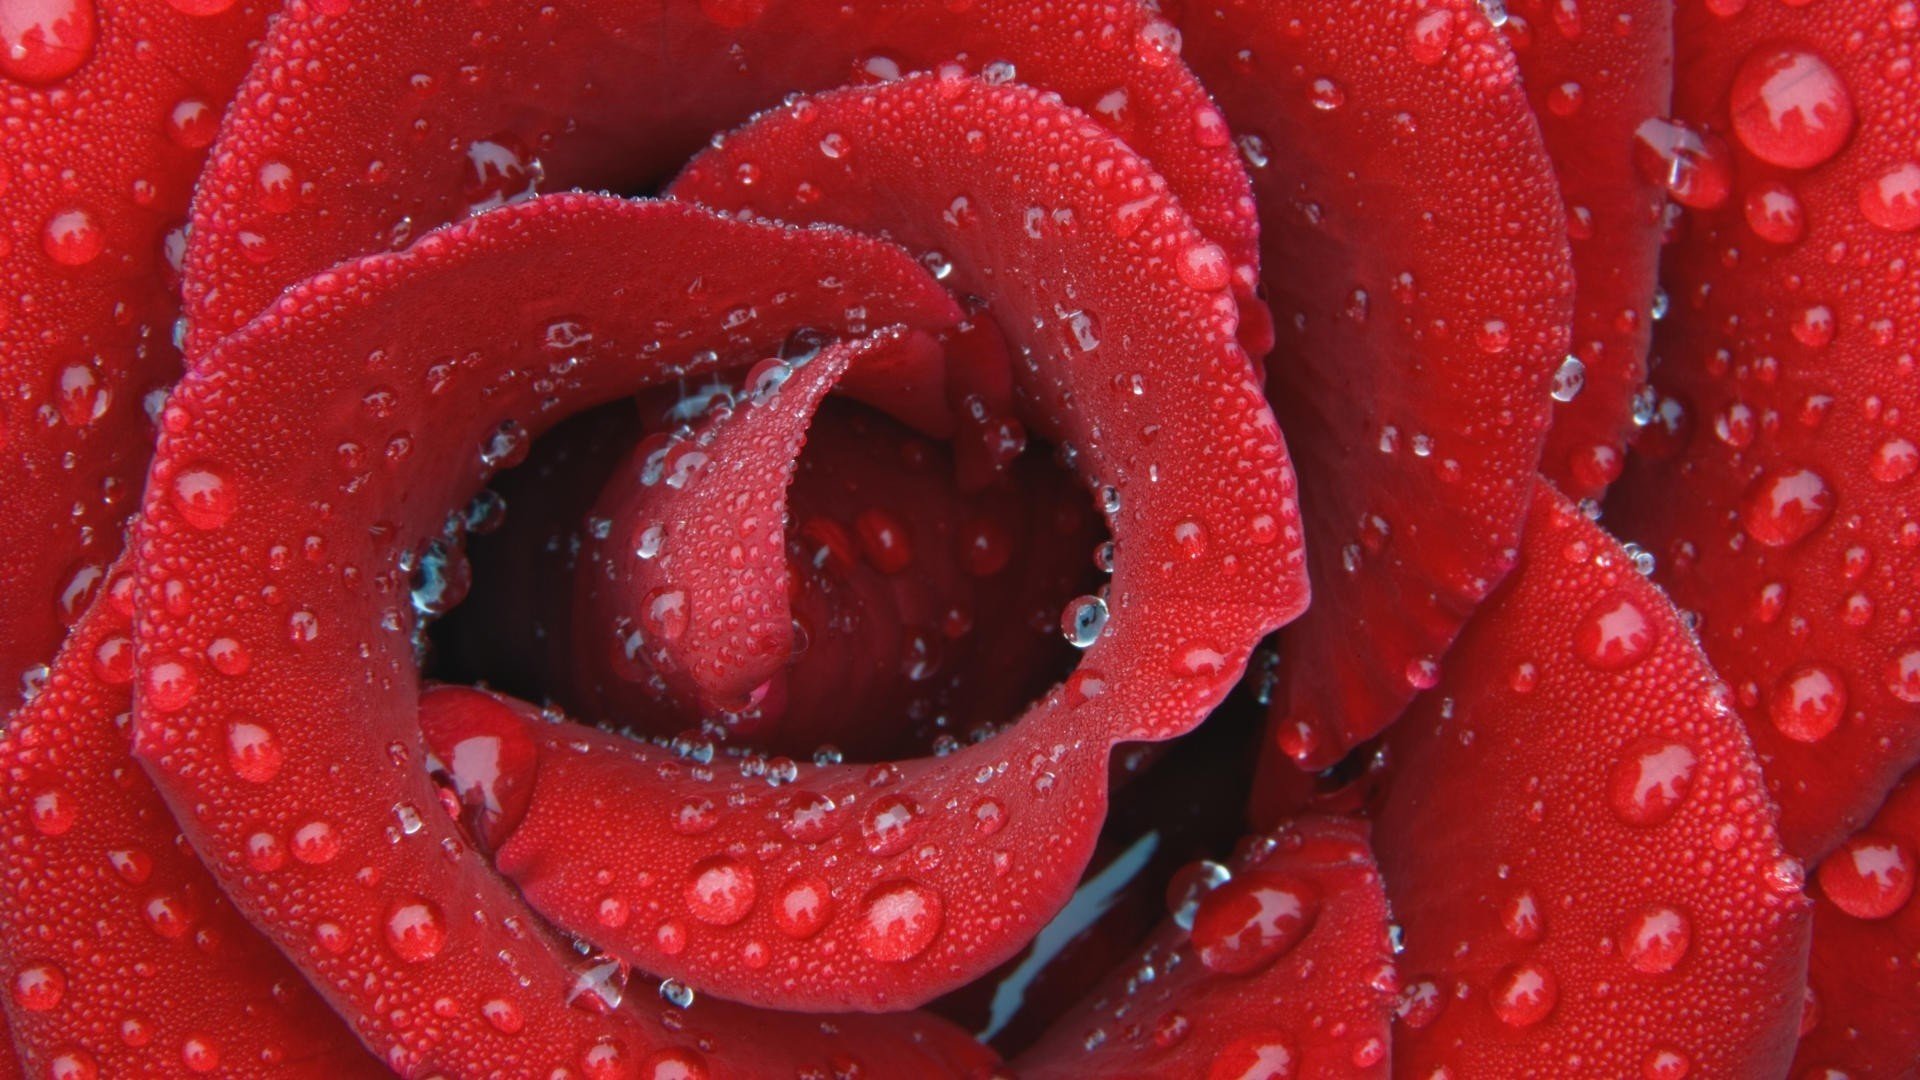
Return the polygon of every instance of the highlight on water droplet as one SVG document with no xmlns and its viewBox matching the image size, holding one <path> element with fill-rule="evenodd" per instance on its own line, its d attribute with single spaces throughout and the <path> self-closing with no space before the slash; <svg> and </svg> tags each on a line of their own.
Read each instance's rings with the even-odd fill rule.
<svg viewBox="0 0 1920 1080">
<path fill-rule="evenodd" d="M 1854 107 L 1845 83 L 1824 58 L 1807 49 L 1792 45 L 1769 45 L 1754 50 L 1739 64 L 1730 90 L 1729 105 L 1735 135 L 1744 147 L 1765 162 L 1786 168 L 1806 169 L 1830 159 L 1844 144 L 1854 127 Z"/>
</svg>

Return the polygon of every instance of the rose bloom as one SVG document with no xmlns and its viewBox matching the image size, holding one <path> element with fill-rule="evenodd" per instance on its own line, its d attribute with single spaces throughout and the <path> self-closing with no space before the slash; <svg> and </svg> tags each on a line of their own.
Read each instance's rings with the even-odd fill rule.
<svg viewBox="0 0 1920 1080">
<path fill-rule="evenodd" d="M 572 1078 L 1898 1078 L 1920 1057 L 1920 286 L 1920 4 L 1891 0 L 0 0 L 0 716 L 0 979 L 10 1044 L 0 1076 Z"/>
</svg>

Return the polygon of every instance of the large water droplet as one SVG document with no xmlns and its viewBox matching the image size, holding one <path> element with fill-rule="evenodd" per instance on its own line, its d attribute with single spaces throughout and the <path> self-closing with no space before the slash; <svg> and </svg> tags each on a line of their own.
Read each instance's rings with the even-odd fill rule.
<svg viewBox="0 0 1920 1080">
<path fill-rule="evenodd" d="M 1795 468 L 1762 476 L 1743 500 L 1741 523 L 1746 535 L 1768 547 L 1785 547 L 1804 539 L 1826 522 L 1834 508 L 1834 495 L 1822 476 L 1807 468 Z"/>
<path fill-rule="evenodd" d="M 1819 55 L 1797 46 L 1773 45 L 1756 49 L 1741 62 L 1732 82 L 1729 104 L 1735 135 L 1746 148 L 1765 162 L 1787 168 L 1806 169 L 1830 159 L 1843 146 L 1854 125 L 1854 108 L 1846 86 L 1834 69 Z"/>
<path fill-rule="evenodd" d="M 1573 643 L 1575 654 L 1594 668 L 1605 671 L 1618 671 L 1636 664 L 1647 656 L 1657 641 L 1658 632 L 1646 613 L 1632 600 L 1624 596 L 1615 596 L 1602 600 L 1591 607 L 1575 629 Z"/>
<path fill-rule="evenodd" d="M 284 763 L 284 751 L 277 738 L 271 730 L 259 724 L 235 720 L 227 725 L 228 761 L 235 774 L 252 783 L 263 784 L 271 781 L 279 774 Z"/>
<path fill-rule="evenodd" d="M 1907 846 L 1894 839 L 1870 833 L 1860 833 L 1850 838 L 1819 866 L 1817 877 L 1822 893 L 1839 908 L 1855 918 L 1867 920 L 1885 919 L 1899 912 L 1912 897 L 1915 886 L 1915 856 Z"/>
<path fill-rule="evenodd" d="M 697 864 L 685 891 L 685 897 L 689 910 L 695 918 L 710 925 L 725 926 L 740 922 L 750 912 L 756 899 L 755 874 L 749 865 L 726 856 L 718 856 Z"/>
<path fill-rule="evenodd" d="M 1512 965 L 1502 970 L 1490 989 L 1489 1002 L 1496 1017 L 1503 1023 L 1516 1028 L 1529 1027 L 1544 1019 L 1553 1009 L 1557 1001 L 1557 983 L 1549 968 L 1536 960 Z"/>
<path fill-rule="evenodd" d="M 0 0 L 0 72 L 12 79 L 29 84 L 55 83 L 73 73 L 92 56 L 95 45 L 98 21 L 93 0 Z"/>
<path fill-rule="evenodd" d="M 1299 942 L 1310 929 L 1318 912 L 1318 898 L 1306 884 L 1279 875 L 1262 873 L 1237 877 L 1202 897 L 1194 916 L 1191 943 L 1201 963 L 1211 971 L 1232 974 L 1244 974 L 1263 969 Z"/>
<path fill-rule="evenodd" d="M 784 934 L 796 940 L 808 938 L 819 931 L 827 922 L 832 909 L 830 889 L 826 883 L 817 879 L 805 878 L 789 882 L 775 899 L 772 915 L 776 927 Z"/>
<path fill-rule="evenodd" d="M 410 963 L 421 963 L 435 958 L 447 943 L 448 932 L 443 915 L 436 904 L 423 898 L 416 898 L 390 907 L 384 922 L 384 932 L 388 944 L 401 959 Z"/>
<path fill-rule="evenodd" d="M 1796 668 L 1780 680 L 1770 698 L 1769 715 L 1775 727 L 1786 737 L 1802 743 L 1815 743 L 1829 735 L 1842 719 L 1847 703 L 1847 693 L 1843 676 L 1833 668 L 1817 663 L 1807 663 Z"/>
<path fill-rule="evenodd" d="M 938 893 L 916 882 L 903 880 L 882 884 L 867 894 L 860 914 L 856 937 L 859 948 L 873 959 L 887 963 L 908 960 L 924 952 L 940 931 L 944 919 L 943 904 Z"/>
<path fill-rule="evenodd" d="M 1858 199 L 1859 212 L 1872 224 L 1887 231 L 1902 233 L 1920 228 L 1920 163 L 1906 161 L 1890 167 L 1862 186 Z"/>
<path fill-rule="evenodd" d="M 1646 736 L 1630 747 L 1613 769 L 1608 788 L 1609 801 L 1615 813 L 1628 824 L 1647 826 L 1660 824 L 1670 818 L 1689 793 L 1697 760 L 1693 752 L 1683 744 Z"/>
<path fill-rule="evenodd" d="M 206 465 L 197 465 L 182 469 L 175 474 L 169 487 L 173 505 L 190 525 L 201 530 L 218 529 L 230 519 L 237 506 L 237 497 L 232 484 L 221 471 Z"/>
<path fill-rule="evenodd" d="M 1070 644 L 1082 649 L 1089 648 L 1097 642 L 1108 621 L 1109 611 L 1106 602 L 1097 596 L 1086 595 L 1069 603 L 1063 613 L 1061 627 L 1063 635 Z"/>
<path fill-rule="evenodd" d="M 1673 970 L 1685 956 L 1691 944 L 1691 923 L 1682 912 L 1667 906 L 1655 906 L 1646 909 L 1632 919 L 1622 931 L 1620 946 L 1622 957 L 1634 970 L 1648 974 L 1662 974 Z"/>
</svg>

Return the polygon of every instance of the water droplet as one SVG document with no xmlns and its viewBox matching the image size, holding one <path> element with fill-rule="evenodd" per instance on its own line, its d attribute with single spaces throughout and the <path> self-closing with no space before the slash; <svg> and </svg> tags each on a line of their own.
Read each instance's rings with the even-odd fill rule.
<svg viewBox="0 0 1920 1080">
<path fill-rule="evenodd" d="M 1881 229 L 1898 233 L 1910 232 L 1920 227 L 1920 163 L 1908 161 L 1893 166 L 1862 186 L 1858 199 L 1859 211 L 1870 223 Z"/>
<path fill-rule="evenodd" d="M 504 1034 L 516 1034 L 522 1030 L 525 1022 L 523 1013 L 517 1006 L 508 1000 L 496 998 L 482 1003 L 480 1010 L 483 1017 L 494 1028 Z"/>
<path fill-rule="evenodd" d="M 77 806 L 72 798 L 59 789 L 45 789 L 32 796 L 29 805 L 29 818 L 35 830 L 43 835 L 52 836 L 62 835 L 71 829 L 77 818 Z"/>
<path fill-rule="evenodd" d="M 658 992 L 662 1000 L 676 1009 L 686 1009 L 693 1005 L 696 995 L 693 988 L 674 979 L 664 979 L 659 985 Z"/>
<path fill-rule="evenodd" d="M 0 7 L 0 73 L 19 82 L 44 85 L 66 78 L 84 64 L 94 51 L 98 22 L 93 0 L 11 0 Z"/>
<path fill-rule="evenodd" d="M 1576 628 L 1573 643 L 1576 655 L 1594 668 L 1604 671 L 1618 671 L 1636 664 L 1647 656 L 1657 642 L 1658 632 L 1645 613 L 1634 601 L 1621 594 L 1601 600 L 1591 607 Z"/>
<path fill-rule="evenodd" d="M 1622 957 L 1634 970 L 1648 974 L 1663 974 L 1676 968 L 1688 951 L 1691 941 L 1691 923 L 1683 913 L 1669 906 L 1654 906 L 1646 909 L 1632 919 L 1622 931 L 1620 945 Z"/>
<path fill-rule="evenodd" d="M 875 856 L 886 857 L 899 853 L 909 845 L 924 825 L 917 808 L 910 800 L 898 795 L 888 795 L 878 800 L 861 820 L 861 831 L 867 850 Z"/>
<path fill-rule="evenodd" d="M 298 827 L 291 836 L 291 850 L 298 861 L 311 865 L 323 865 L 332 861 L 340 851 L 341 841 L 337 831 L 328 822 L 316 820 Z"/>
<path fill-rule="evenodd" d="M 1061 627 L 1063 635 L 1070 644 L 1081 649 L 1087 649 L 1097 642 L 1108 621 L 1109 613 L 1106 601 L 1096 596 L 1087 595 L 1078 598 L 1068 604 L 1062 616 Z"/>
<path fill-rule="evenodd" d="M 1646 826 L 1657 825 L 1667 820 L 1685 800 L 1690 790 L 1697 759 L 1693 752 L 1682 744 L 1648 736 L 1634 743 L 1614 767 L 1609 784 L 1609 801 L 1616 814 L 1628 824 Z"/>
<path fill-rule="evenodd" d="M 1746 535 L 1768 547 L 1787 547 L 1805 538 L 1826 522 L 1834 509 L 1834 496 L 1823 477 L 1809 469 L 1798 468 L 1762 476 L 1743 501 L 1741 523 Z"/>
<path fill-rule="evenodd" d="M 499 133 L 490 138 L 476 140 L 467 146 L 467 170 L 463 182 L 463 194 L 469 214 L 478 214 L 493 208 L 526 200 L 534 196 L 544 175 L 542 163 L 528 152 L 523 142 L 511 133 Z"/>
<path fill-rule="evenodd" d="M 1502 923 L 1508 934 L 1519 941 L 1537 941 L 1544 931 L 1544 920 L 1537 901 L 1531 891 L 1523 889 L 1511 895 L 1502 910 Z"/>
<path fill-rule="evenodd" d="M 1911 477 L 1920 467 L 1920 448 L 1908 439 L 1895 437 L 1882 442 L 1876 449 L 1870 464 L 1870 472 L 1876 480 L 1885 484 L 1897 484 Z"/>
<path fill-rule="evenodd" d="M 1913 851 L 1897 840 L 1864 831 L 1852 837 L 1819 865 L 1817 877 L 1821 890 L 1832 903 L 1854 918 L 1872 920 L 1887 918 L 1899 912 L 1911 899 L 1915 886 L 1915 860 Z"/>
<path fill-rule="evenodd" d="M 916 882 L 901 880 L 882 884 L 867 894 L 864 900 L 855 937 L 861 950 L 874 960 L 892 962 L 909 960 L 925 951 L 940 931 L 944 917 L 942 901 L 938 893 Z"/>
<path fill-rule="evenodd" d="M 51 260 L 65 266 L 78 267 L 90 263 L 103 252 L 105 239 L 104 234 L 94 217 L 85 209 L 71 208 L 57 213 L 48 219 L 42 237 L 43 249 Z"/>
<path fill-rule="evenodd" d="M 756 899 L 755 874 L 749 865 L 725 856 L 717 856 L 697 864 L 685 891 L 685 897 L 689 910 L 695 918 L 710 925 L 727 926 L 742 921 L 751 910 Z"/>
<path fill-rule="evenodd" d="M 1843 676 L 1831 667 L 1816 663 L 1807 663 L 1796 668 L 1781 679 L 1770 698 L 1769 716 L 1776 728 L 1786 737 L 1802 743 L 1815 743 L 1829 735 L 1841 720 L 1848 702 Z"/>
<path fill-rule="evenodd" d="M 775 926 L 786 936 L 798 940 L 807 938 L 818 932 L 827 923 L 832 907 L 830 890 L 825 882 L 810 877 L 787 882 L 774 902 L 772 916 Z"/>
<path fill-rule="evenodd" d="M 1541 1021 L 1551 1012 L 1557 1002 L 1557 984 L 1550 970 L 1540 962 L 1522 962 L 1503 969 L 1490 988 L 1489 1003 L 1497 1018 L 1513 1028 L 1526 1028 Z"/>
<path fill-rule="evenodd" d="M 1773 180 L 1759 183 L 1750 188 L 1742 203 L 1747 223 L 1757 236 L 1771 243 L 1785 245 L 1797 242 L 1804 235 L 1805 223 L 1804 210 L 1797 195 L 1784 182 Z"/>
<path fill-rule="evenodd" d="M 1408 52 L 1418 63 L 1429 66 L 1439 63 L 1445 56 L 1452 40 L 1453 32 L 1454 14 L 1452 10 L 1442 7 L 1421 12 L 1410 24 L 1408 34 Z"/>
<path fill-rule="evenodd" d="M 1584 387 L 1586 372 L 1585 364 L 1578 358 L 1572 355 L 1567 355 L 1553 377 L 1551 395 L 1554 400 L 1561 403 L 1569 403 L 1576 399 Z"/>
<path fill-rule="evenodd" d="M 1173 874 L 1168 883 L 1166 900 L 1170 916 L 1175 925 L 1184 930 L 1192 930 L 1200 901 L 1233 878 L 1227 866 L 1208 860 L 1200 860 L 1185 865 Z"/>
<path fill-rule="evenodd" d="M 236 509 L 237 499 L 233 486 L 223 473 L 209 466 L 200 465 L 186 468 L 175 474 L 169 488 L 173 505 L 189 524 L 200 530 L 214 530 L 226 524 Z"/>
<path fill-rule="evenodd" d="M 1212 972 L 1244 974 L 1263 969 L 1299 942 L 1310 929 L 1318 913 L 1318 899 L 1306 884 L 1279 875 L 1262 873 L 1234 878 L 1203 896 L 1193 918 L 1191 943 L 1201 963 Z"/>
<path fill-rule="evenodd" d="M 444 918 L 436 904 L 423 898 L 416 898 L 390 907 L 384 922 L 385 937 L 389 945 L 402 960 L 411 963 L 421 963 L 435 958 L 447 943 L 448 933 Z"/>
<path fill-rule="evenodd" d="M 1806 169 L 1830 159 L 1843 146 L 1854 125 L 1854 108 L 1846 87 L 1834 69 L 1819 55 L 1794 45 L 1770 45 L 1754 50 L 1739 64 L 1730 90 L 1729 105 L 1735 136 L 1761 160 L 1786 168 Z"/>
<path fill-rule="evenodd" d="M 1206 1074 L 1207 1080 L 1295 1080 L 1299 1066 L 1299 1056 L 1289 1041 L 1275 1033 L 1263 1032 L 1240 1037 L 1222 1048 L 1210 1061 Z"/>
<path fill-rule="evenodd" d="M 1677 121 L 1652 118 L 1643 122 L 1635 131 L 1634 158 L 1636 167 L 1649 182 L 1662 185 L 1670 196 L 1681 205 L 1697 209 L 1713 209 L 1723 204 L 1731 193 L 1731 152 L 1720 138 L 1708 132 L 1697 131 Z"/>
<path fill-rule="evenodd" d="M 1888 661 L 1885 670 L 1886 684 L 1890 693 L 1901 700 L 1910 704 L 1920 704 L 1920 645 L 1906 645 Z"/>
<path fill-rule="evenodd" d="M 64 997 L 67 981 L 64 971 L 57 966 L 49 964 L 35 964 L 22 969 L 15 977 L 12 988 L 13 999 L 21 1009 L 31 1012 L 45 1012 L 56 1008 Z"/>
<path fill-rule="evenodd" d="M 241 721 L 231 721 L 227 727 L 228 762 L 235 774 L 252 783 L 263 784 L 271 781 L 279 774 L 284 763 L 284 750 L 271 730 L 259 724 Z"/>
<path fill-rule="evenodd" d="M 1184 248 L 1175 258 L 1175 269 L 1178 276 L 1187 286 L 1198 291 L 1208 292 L 1225 288 L 1231 280 L 1231 267 L 1225 251 L 1219 245 L 1200 240 Z"/>
</svg>

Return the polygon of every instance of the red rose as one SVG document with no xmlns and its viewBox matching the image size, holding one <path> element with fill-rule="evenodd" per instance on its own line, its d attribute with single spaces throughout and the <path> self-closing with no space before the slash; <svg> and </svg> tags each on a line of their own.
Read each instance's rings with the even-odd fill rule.
<svg viewBox="0 0 1920 1080">
<path fill-rule="evenodd" d="M 709 0 L 674 5 L 201 0 L 0 0 L 3 413 L 0 673 L 8 673 L 0 949 L 14 1051 L 25 1075 L 790 1076 L 1903 1076 L 1920 1052 L 1915 853 L 1920 843 L 1920 520 L 1914 520 L 1920 177 L 1913 85 L 1920 16 L 1907 0 L 1439 0 L 1190 4 Z"/>
</svg>

